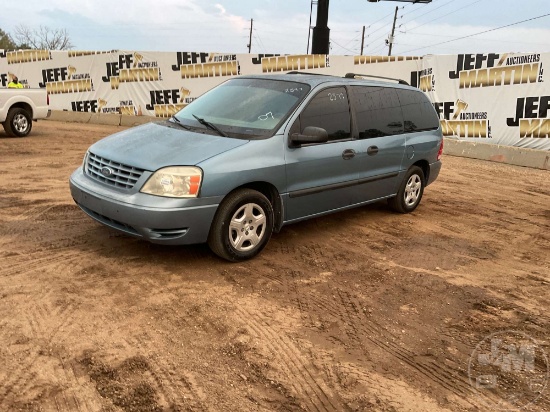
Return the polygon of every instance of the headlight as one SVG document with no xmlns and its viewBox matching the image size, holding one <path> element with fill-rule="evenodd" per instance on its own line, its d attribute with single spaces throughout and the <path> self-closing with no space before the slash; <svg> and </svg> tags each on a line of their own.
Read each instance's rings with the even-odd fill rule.
<svg viewBox="0 0 550 412">
<path fill-rule="evenodd" d="M 202 179 L 202 169 L 195 167 L 184 166 L 182 167 L 167 167 L 154 172 L 145 184 L 140 191 L 143 193 L 166 197 L 185 198 L 197 197 L 200 187 Z"/>
</svg>

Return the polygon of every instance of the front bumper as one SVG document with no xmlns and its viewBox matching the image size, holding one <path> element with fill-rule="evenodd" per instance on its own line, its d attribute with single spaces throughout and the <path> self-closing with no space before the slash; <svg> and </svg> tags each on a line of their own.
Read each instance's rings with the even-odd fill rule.
<svg viewBox="0 0 550 412">
<path fill-rule="evenodd" d="M 149 195 L 137 192 L 122 193 L 92 179 L 84 174 L 81 167 L 70 176 L 70 188 L 73 199 L 82 210 L 95 220 L 105 225 L 130 235 L 142 238 L 153 243 L 176 245 L 203 243 L 207 241 L 210 227 L 221 198 L 175 199 Z"/>
</svg>

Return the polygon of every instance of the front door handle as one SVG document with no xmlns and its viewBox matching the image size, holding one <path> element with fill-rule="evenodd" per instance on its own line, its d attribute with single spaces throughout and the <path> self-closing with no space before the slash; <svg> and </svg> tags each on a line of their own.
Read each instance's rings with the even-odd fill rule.
<svg viewBox="0 0 550 412">
<path fill-rule="evenodd" d="M 369 156 L 373 156 L 377 154 L 379 150 L 377 146 L 371 146 L 367 149 L 367 153 Z"/>
<path fill-rule="evenodd" d="M 348 160 L 354 157 L 356 154 L 355 150 L 351 149 L 347 149 L 342 152 L 342 157 L 344 160 Z"/>
</svg>

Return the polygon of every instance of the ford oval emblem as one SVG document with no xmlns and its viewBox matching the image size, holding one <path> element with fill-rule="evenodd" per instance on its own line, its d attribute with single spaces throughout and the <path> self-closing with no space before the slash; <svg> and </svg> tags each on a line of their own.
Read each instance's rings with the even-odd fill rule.
<svg viewBox="0 0 550 412">
<path fill-rule="evenodd" d="M 114 173 L 113 169 L 112 169 L 108 167 L 102 167 L 100 171 L 103 176 L 108 177 L 112 176 Z"/>
</svg>

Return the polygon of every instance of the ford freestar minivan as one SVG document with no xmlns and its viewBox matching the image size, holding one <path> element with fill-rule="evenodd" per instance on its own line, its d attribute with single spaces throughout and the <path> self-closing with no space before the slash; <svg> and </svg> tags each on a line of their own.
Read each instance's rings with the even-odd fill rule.
<svg viewBox="0 0 550 412">
<path fill-rule="evenodd" d="M 231 262 L 252 258 L 265 247 L 273 232 L 277 232 L 286 224 L 386 199 L 392 209 L 402 213 L 412 212 L 421 201 L 424 188 L 436 179 L 440 171 L 443 142 L 438 116 L 428 98 L 419 90 L 400 82 L 366 80 L 364 75 L 347 74 L 345 78 L 292 72 L 280 75 L 235 77 L 216 87 L 188 105 L 170 119 L 129 129 L 100 140 L 89 148 L 83 163 L 70 177 L 71 193 L 78 206 L 92 218 L 110 227 L 155 243 L 172 244 L 189 244 L 207 242 L 214 253 Z"/>
</svg>

